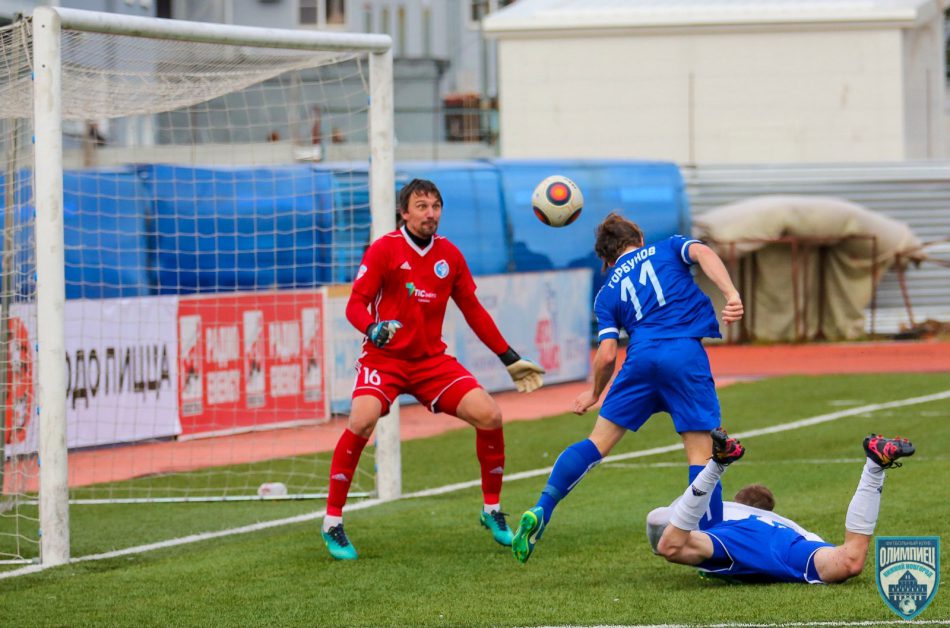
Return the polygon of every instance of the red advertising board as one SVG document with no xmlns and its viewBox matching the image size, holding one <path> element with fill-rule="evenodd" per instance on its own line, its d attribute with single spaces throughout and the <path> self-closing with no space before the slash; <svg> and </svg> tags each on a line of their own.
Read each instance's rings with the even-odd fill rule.
<svg viewBox="0 0 950 628">
<path fill-rule="evenodd" d="M 29 332 L 22 319 L 12 315 L 9 319 L 8 336 L 8 362 L 6 370 L 6 382 L 7 392 L 5 401 L 4 418 L 6 427 L 4 431 L 5 444 L 22 443 L 26 438 L 27 431 L 33 412 L 33 372 L 34 356 Z M 0 465 L 4 460 L 0 459 Z"/>
<path fill-rule="evenodd" d="M 325 419 L 329 418 L 324 340 L 326 300 L 323 290 L 308 290 L 187 297 L 181 297 L 178 307 L 179 412 L 183 435 L 242 431 L 256 427 Z"/>
</svg>

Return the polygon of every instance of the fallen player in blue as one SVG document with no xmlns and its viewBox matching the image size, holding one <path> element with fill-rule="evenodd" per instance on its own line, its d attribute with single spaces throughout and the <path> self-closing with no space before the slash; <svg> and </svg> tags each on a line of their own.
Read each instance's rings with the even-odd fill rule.
<svg viewBox="0 0 950 628">
<path fill-rule="evenodd" d="M 805 529 L 795 522 L 774 512 L 776 498 L 768 488 L 760 484 L 752 484 L 742 488 L 731 501 L 723 501 L 722 521 L 733 521 L 754 517 L 776 526 L 783 526 L 794 530 L 807 540 L 825 542 L 822 537 Z M 646 536 L 654 554 L 658 554 L 657 548 L 661 537 L 670 521 L 673 505 L 655 508 L 646 517 Z"/>
<path fill-rule="evenodd" d="M 709 506 L 713 488 L 729 465 L 740 459 L 746 451 L 740 443 L 718 428 L 712 432 L 713 456 L 680 499 L 671 506 L 670 520 L 658 542 L 656 552 L 670 562 L 694 566 L 705 572 L 743 580 L 775 582 L 838 583 L 859 575 L 863 569 L 870 543 L 878 517 L 885 469 L 900 466 L 898 459 L 914 455 L 915 447 L 908 440 L 871 435 L 863 443 L 867 459 L 858 486 L 847 511 L 845 542 L 838 547 L 817 539 L 797 527 L 784 525 L 780 518 L 758 515 L 753 512 L 746 518 L 724 521 L 700 532 L 698 522 Z"/>
</svg>

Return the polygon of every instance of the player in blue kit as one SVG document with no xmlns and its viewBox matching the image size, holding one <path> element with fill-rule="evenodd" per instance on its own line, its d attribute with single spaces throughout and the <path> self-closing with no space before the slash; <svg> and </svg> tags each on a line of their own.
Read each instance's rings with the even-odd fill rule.
<svg viewBox="0 0 950 628">
<path fill-rule="evenodd" d="M 745 448 L 718 428 L 712 432 L 713 456 L 680 498 L 672 506 L 669 520 L 656 547 L 656 552 L 670 562 L 694 566 L 705 572 L 743 581 L 770 582 L 837 583 L 859 575 L 863 569 L 880 510 L 881 495 L 885 478 L 885 469 L 900 465 L 898 459 L 914 455 L 915 447 L 908 440 L 871 435 L 862 442 L 867 457 L 862 474 L 846 515 L 844 544 L 837 546 L 827 543 L 772 513 L 752 508 L 745 515 L 698 530 L 698 523 L 714 498 L 712 489 L 719 481 L 726 468 L 744 455 Z"/>
<path fill-rule="evenodd" d="M 771 525 L 784 527 L 792 529 L 807 540 L 825 542 L 820 536 L 805 529 L 795 522 L 774 512 L 775 502 L 774 496 L 768 488 L 759 484 L 751 484 L 740 490 L 735 496 L 733 501 L 722 501 L 723 522 L 752 518 L 767 520 Z M 656 508 L 646 515 L 646 537 L 654 553 L 659 555 L 658 547 L 660 538 L 669 524 L 674 504 Z"/>
<path fill-rule="evenodd" d="M 702 242 L 676 235 L 645 247 L 643 231 L 634 223 L 613 212 L 597 227 L 595 250 L 609 276 L 595 299 L 599 346 L 593 361 L 593 387 L 576 398 L 573 411 L 580 416 L 597 403 L 614 373 L 620 332 L 624 328 L 630 338 L 626 360 L 608 393 L 589 438 L 567 447 L 558 458 L 536 505 L 523 514 L 511 546 L 518 561 L 527 562 L 557 505 L 593 466 L 606 456 L 627 431 L 636 431 L 656 412 L 668 412 L 684 443 L 692 481 L 706 463 L 712 446 L 709 431 L 720 425 L 720 409 L 707 355 L 700 339 L 722 337 L 710 299 L 696 285 L 690 269 L 697 264 L 722 293 L 726 301 L 721 320 L 727 325 L 742 319 L 743 303 L 719 256 Z M 708 524 L 721 520 L 721 511 L 709 513 Z"/>
</svg>

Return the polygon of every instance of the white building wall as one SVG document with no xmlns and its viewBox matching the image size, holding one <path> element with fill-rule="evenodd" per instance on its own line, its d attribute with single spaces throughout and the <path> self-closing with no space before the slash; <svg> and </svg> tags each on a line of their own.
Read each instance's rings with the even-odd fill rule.
<svg viewBox="0 0 950 628">
<path fill-rule="evenodd" d="M 555 39 L 515 39 L 498 41 L 501 153 L 504 157 L 634 157 L 647 155 L 667 160 L 688 151 L 687 109 L 688 85 L 677 68 L 679 64 L 675 59 L 683 54 L 682 46 L 669 38 L 571 37 L 560 35 Z"/>
<path fill-rule="evenodd" d="M 687 70 L 694 73 L 693 108 L 695 112 L 693 155 L 686 155 L 690 162 L 774 162 L 797 161 L 891 160 L 903 158 L 900 31 L 868 31 L 727 34 L 695 36 L 697 54 Z"/>
<path fill-rule="evenodd" d="M 947 156 L 944 146 L 944 108 L 946 84 L 943 23 L 935 19 L 921 28 L 903 31 L 904 67 L 904 104 L 906 159 L 931 159 Z"/>
<path fill-rule="evenodd" d="M 926 142 L 924 131 L 913 144 L 905 143 L 904 42 L 900 29 L 774 32 L 717 32 L 568 37 L 503 39 L 499 41 L 499 78 L 502 154 L 506 157 L 617 157 L 662 159 L 688 163 L 875 161 L 904 159 Z M 917 39 L 920 56 L 933 55 L 929 33 Z"/>
</svg>

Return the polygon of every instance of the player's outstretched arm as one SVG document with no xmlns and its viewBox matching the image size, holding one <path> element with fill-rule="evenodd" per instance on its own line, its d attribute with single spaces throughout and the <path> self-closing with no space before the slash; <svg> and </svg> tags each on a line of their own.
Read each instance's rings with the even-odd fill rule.
<svg viewBox="0 0 950 628">
<path fill-rule="evenodd" d="M 543 375 L 545 371 L 541 366 L 520 356 L 504 339 L 490 315 L 475 296 L 474 283 L 469 283 L 465 289 L 459 289 L 453 292 L 453 297 L 468 324 L 483 343 L 499 357 L 509 373 L 519 392 L 531 392 L 543 386 Z"/>
<path fill-rule="evenodd" d="M 596 404 L 611 378 L 615 370 L 618 342 L 613 338 L 606 338 L 600 342 L 593 361 L 593 383 L 591 389 L 580 394 L 575 400 L 573 410 L 575 414 L 582 415 L 592 406 Z"/>
<path fill-rule="evenodd" d="M 731 279 L 725 266 L 717 254 L 709 247 L 700 243 L 694 243 L 689 246 L 689 255 L 692 260 L 698 263 L 703 271 L 722 293 L 726 300 L 726 304 L 722 312 L 723 323 L 727 325 L 740 320 L 744 314 L 744 310 L 741 298 Z"/>
<path fill-rule="evenodd" d="M 543 375 L 545 371 L 541 366 L 531 361 L 521 357 L 516 351 L 509 346 L 505 352 L 498 354 L 509 373 L 519 392 L 528 393 L 538 389 L 543 385 Z"/>
</svg>

